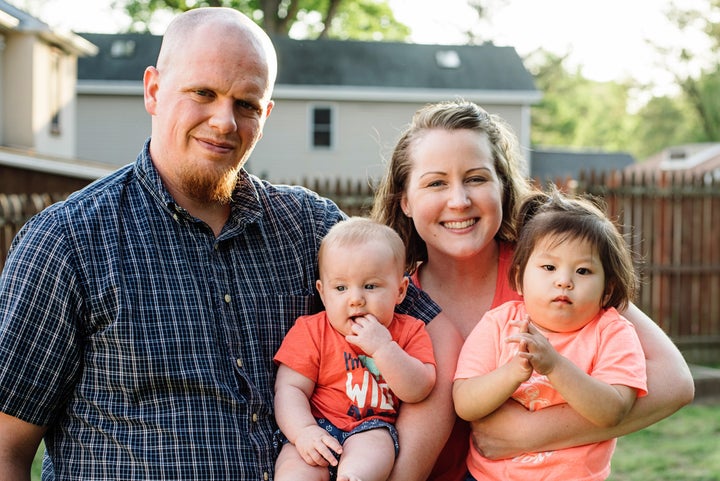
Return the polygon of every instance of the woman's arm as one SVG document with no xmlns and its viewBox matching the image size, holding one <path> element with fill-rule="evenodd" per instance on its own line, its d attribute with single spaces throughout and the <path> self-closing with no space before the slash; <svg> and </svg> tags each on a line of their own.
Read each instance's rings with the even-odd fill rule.
<svg viewBox="0 0 720 481">
<path fill-rule="evenodd" d="M 693 400 L 694 388 L 691 374 L 681 354 L 663 330 L 633 304 L 622 314 L 634 324 L 645 354 L 647 367 L 648 395 L 637 400 L 624 420 L 613 428 L 599 428 L 583 418 L 566 405 L 557 406 L 534 412 L 527 411 L 511 401 L 483 419 L 473 423 L 473 440 L 476 447 L 484 456 L 492 459 L 507 458 L 523 453 L 558 449 L 606 440 L 640 430 L 668 416 Z"/>
<path fill-rule="evenodd" d="M 436 360 L 436 384 L 430 395 L 423 402 L 412 404 L 402 404 L 396 425 L 399 435 L 400 449 L 389 481 L 425 481 L 432 469 L 439 454 L 446 443 L 456 419 L 451 394 L 452 382 L 455 372 L 456 363 L 463 341 L 461 336 L 442 313 L 426 326 L 431 337 Z"/>
</svg>

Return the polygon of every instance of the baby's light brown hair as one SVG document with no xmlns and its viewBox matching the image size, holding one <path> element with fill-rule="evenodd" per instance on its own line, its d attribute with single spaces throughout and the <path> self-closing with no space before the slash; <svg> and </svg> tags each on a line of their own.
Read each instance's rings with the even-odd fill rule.
<svg viewBox="0 0 720 481">
<path fill-rule="evenodd" d="M 322 266 L 325 252 L 329 246 L 341 246 L 345 247 L 358 245 L 372 241 L 380 241 L 387 245 L 392 252 L 400 274 L 404 273 L 405 257 L 405 247 L 403 241 L 395 230 L 388 226 L 367 218 L 356 216 L 340 222 L 332 227 L 322 241 L 320 247 L 318 255 L 318 265 Z"/>
</svg>

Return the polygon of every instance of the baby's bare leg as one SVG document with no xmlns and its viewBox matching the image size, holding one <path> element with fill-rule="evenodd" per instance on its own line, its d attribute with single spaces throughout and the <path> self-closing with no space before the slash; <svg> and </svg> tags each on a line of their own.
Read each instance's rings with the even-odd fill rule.
<svg viewBox="0 0 720 481">
<path fill-rule="evenodd" d="M 329 481 L 329 471 L 327 466 L 312 466 L 306 463 L 300 455 L 294 445 L 287 443 L 283 445 L 275 465 L 275 481 Z"/>
<path fill-rule="evenodd" d="M 337 481 L 386 481 L 392 469 L 395 457 L 395 450 L 394 443 L 387 429 L 379 428 L 352 435 L 343 443 L 343 452 L 340 458 Z"/>
</svg>

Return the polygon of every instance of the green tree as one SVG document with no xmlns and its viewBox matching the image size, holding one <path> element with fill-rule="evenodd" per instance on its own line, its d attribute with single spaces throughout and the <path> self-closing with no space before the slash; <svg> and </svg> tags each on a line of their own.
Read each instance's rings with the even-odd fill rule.
<svg viewBox="0 0 720 481">
<path fill-rule="evenodd" d="M 292 29 L 295 36 L 306 38 L 322 38 L 326 37 L 346 39 L 401 41 L 407 39 L 410 33 L 410 29 L 396 20 L 386 0 L 195 0 L 115 0 L 113 7 L 125 10 L 133 21 L 132 31 L 147 31 L 155 14 L 166 12 L 180 12 L 199 7 L 230 7 L 246 13 L 272 35 L 290 35 Z"/>
<path fill-rule="evenodd" d="M 629 86 L 614 82 L 599 82 L 590 80 L 582 76 L 579 70 L 571 71 L 565 68 L 566 57 L 540 50 L 525 59 L 526 64 L 535 77 L 536 85 L 543 94 L 542 100 L 532 108 L 532 124 L 531 143 L 537 146 L 558 146 L 584 148 L 595 148 L 605 150 L 626 150 L 633 121 L 632 116 L 628 112 Z"/>
<path fill-rule="evenodd" d="M 634 115 L 635 122 L 628 148 L 634 154 L 637 159 L 642 160 L 670 146 L 703 141 L 702 130 L 693 111 L 682 94 L 678 96 L 653 97 Z"/>
<path fill-rule="evenodd" d="M 699 130 L 690 134 L 697 141 L 720 141 L 720 54 L 718 50 L 720 46 L 720 25 L 717 20 L 720 16 L 720 0 L 709 0 L 704 4 L 675 1 L 668 10 L 667 15 L 684 38 L 697 38 L 698 33 L 704 34 L 709 45 L 700 51 L 694 51 L 690 45 L 680 45 L 656 46 L 657 50 L 668 59 L 666 63 L 672 70 L 677 84 L 680 88 L 684 97 L 684 104 L 694 112 L 694 124 Z"/>
</svg>

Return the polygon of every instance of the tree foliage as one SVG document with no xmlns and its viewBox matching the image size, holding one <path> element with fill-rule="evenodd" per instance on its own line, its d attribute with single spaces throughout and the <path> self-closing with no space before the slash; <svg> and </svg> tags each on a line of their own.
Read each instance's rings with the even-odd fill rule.
<svg viewBox="0 0 720 481">
<path fill-rule="evenodd" d="M 611 150 L 625 150 L 628 143 L 628 133 L 632 126 L 632 118 L 627 112 L 629 86 L 613 82 L 596 82 L 583 77 L 579 71 L 568 71 L 565 66 L 566 57 L 543 51 L 538 51 L 525 61 L 535 78 L 536 85 L 543 94 L 543 98 L 532 110 L 532 118 L 531 141 L 534 146 L 559 146 Z"/>
<path fill-rule="evenodd" d="M 672 46 L 655 46 L 668 60 L 666 64 L 671 66 L 677 84 L 681 89 L 683 98 L 678 104 L 684 103 L 693 113 L 693 123 L 697 129 L 691 135 L 697 141 L 720 141 L 720 52 L 720 0 L 710 0 L 702 4 L 675 1 L 672 5 L 667 14 L 679 32 L 686 37 L 696 37 L 696 33 L 703 33 L 708 41 L 710 47 L 699 51 L 694 51 L 686 45 Z"/>
<path fill-rule="evenodd" d="M 409 28 L 396 20 L 386 0 L 379 1 L 375 0 L 115 0 L 114 7 L 124 9 L 133 21 L 131 29 L 135 31 L 147 31 L 155 15 L 165 12 L 177 13 L 200 7 L 230 7 L 247 14 L 272 35 L 293 36 L 304 38 L 325 38 L 401 41 L 407 39 L 410 33 Z"/>
</svg>

